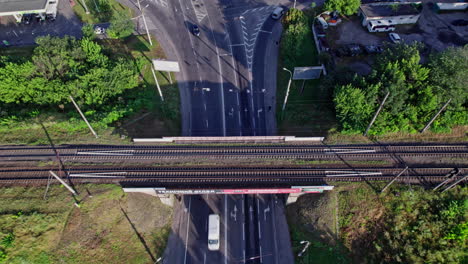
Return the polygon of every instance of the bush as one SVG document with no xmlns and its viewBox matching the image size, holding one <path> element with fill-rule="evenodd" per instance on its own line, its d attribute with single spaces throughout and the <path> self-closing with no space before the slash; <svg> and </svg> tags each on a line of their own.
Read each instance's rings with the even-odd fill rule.
<svg viewBox="0 0 468 264">
<path fill-rule="evenodd" d="M 119 13 L 114 14 L 112 21 L 111 19 L 111 24 L 108 30 L 106 31 L 110 38 L 119 39 L 125 38 L 129 36 L 133 33 L 134 29 L 134 25 L 132 20 L 128 16 L 125 12 L 117 12 Z"/>
</svg>

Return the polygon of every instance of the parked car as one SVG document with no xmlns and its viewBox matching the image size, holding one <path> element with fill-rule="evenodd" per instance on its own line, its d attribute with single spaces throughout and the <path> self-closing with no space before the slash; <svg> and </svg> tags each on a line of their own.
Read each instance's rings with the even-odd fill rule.
<svg viewBox="0 0 468 264">
<path fill-rule="evenodd" d="M 95 26 L 94 33 L 97 35 L 105 34 L 105 28 L 104 28 L 97 26 L 96 28 Z"/>
<path fill-rule="evenodd" d="M 276 7 L 271 14 L 271 17 L 276 20 L 278 20 L 285 12 L 285 11 L 283 7 Z"/>
<path fill-rule="evenodd" d="M 374 54 L 381 53 L 383 50 L 381 46 L 375 45 L 365 45 L 364 47 L 364 51 L 368 54 Z"/>
<path fill-rule="evenodd" d="M 468 26 L 468 20 L 462 19 L 458 19 L 451 22 L 451 24 L 455 26 Z"/>
<path fill-rule="evenodd" d="M 200 36 L 200 30 L 198 26 L 196 25 L 192 25 L 191 31 L 193 35 L 198 36 Z"/>
<path fill-rule="evenodd" d="M 395 43 L 400 43 L 402 40 L 400 36 L 396 33 L 389 33 L 389 37 L 392 42 Z"/>
<path fill-rule="evenodd" d="M 56 16 L 52 14 L 46 14 L 46 20 L 49 21 L 54 22 L 56 20 Z"/>
<path fill-rule="evenodd" d="M 30 24 L 33 18 L 33 14 L 23 14 L 22 18 L 22 22 L 25 24 Z"/>
<path fill-rule="evenodd" d="M 363 53 L 363 51 L 360 45 L 356 44 L 350 44 L 346 46 L 349 51 L 350 56 L 355 56 L 359 55 Z"/>
</svg>

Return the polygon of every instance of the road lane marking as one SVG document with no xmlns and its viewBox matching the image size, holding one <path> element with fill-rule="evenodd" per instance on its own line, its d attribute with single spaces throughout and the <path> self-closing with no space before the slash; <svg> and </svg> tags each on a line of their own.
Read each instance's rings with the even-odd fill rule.
<svg viewBox="0 0 468 264">
<path fill-rule="evenodd" d="M 260 263 L 264 262 L 263 261 L 262 253 L 262 249 L 261 245 L 259 245 L 260 257 Z"/>
<path fill-rule="evenodd" d="M 191 201 L 191 196 L 189 196 L 189 204 L 187 218 L 187 228 L 186 235 L 185 248 L 184 263 L 186 263 L 187 259 L 188 242 L 189 227 L 190 221 L 190 217 Z"/>
<path fill-rule="evenodd" d="M 260 220 L 258 220 L 258 225 L 259 239 L 261 239 L 261 227 Z M 260 207 L 259 200 L 257 197 L 257 214 L 259 217 L 260 213 Z"/>
<path fill-rule="evenodd" d="M 273 234 L 274 240 L 273 238 L 275 248 L 274 252 L 278 253 L 277 239 L 276 228 L 276 219 L 274 218 L 275 214 L 274 211 L 275 207 L 275 203 L 273 203 L 273 199 L 271 199 L 272 211 L 271 215 L 272 215 L 273 230 Z M 276 264 L 278 264 L 278 258 L 276 257 L 274 257 Z M 276 196 L 275 195 L 272 197 L 277 203 L 276 199 Z"/>
<path fill-rule="evenodd" d="M 225 195 L 225 218 L 224 222 L 225 236 L 225 244 L 224 242 L 225 250 L 224 254 L 225 258 L 225 264 L 227 264 L 228 255 L 227 250 L 227 220 L 228 222 L 227 213 L 227 195 Z"/>
<path fill-rule="evenodd" d="M 223 80 L 223 74 L 221 65 L 220 52 L 219 54 L 218 44 L 216 40 L 215 36 L 213 32 L 213 28 L 209 14 L 206 11 L 206 15 L 210 27 L 210 31 L 215 45 L 215 49 L 217 56 L 218 65 L 219 73 L 219 81 L 221 92 L 221 108 L 222 106 L 221 112 L 222 122 L 223 132 L 223 136 L 226 136 L 226 126 L 225 105 L 224 89 Z M 203 2 L 202 0 L 199 2 Z"/>
</svg>

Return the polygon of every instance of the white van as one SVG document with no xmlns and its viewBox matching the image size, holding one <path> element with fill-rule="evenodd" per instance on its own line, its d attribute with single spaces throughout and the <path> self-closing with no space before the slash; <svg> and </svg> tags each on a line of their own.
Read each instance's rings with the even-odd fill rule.
<svg viewBox="0 0 468 264">
<path fill-rule="evenodd" d="M 208 220 L 208 249 L 214 251 L 219 250 L 220 244 L 219 240 L 220 234 L 220 219 L 219 215 L 215 214 L 210 214 Z"/>
</svg>

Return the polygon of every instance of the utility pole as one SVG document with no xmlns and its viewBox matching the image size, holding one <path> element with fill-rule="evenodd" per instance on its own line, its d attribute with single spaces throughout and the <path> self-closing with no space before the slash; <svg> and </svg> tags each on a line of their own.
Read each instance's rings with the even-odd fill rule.
<svg viewBox="0 0 468 264">
<path fill-rule="evenodd" d="M 448 105 L 452 99 L 451 97 L 444 105 L 436 114 L 429 122 L 421 131 L 420 133 L 422 133 L 426 131 L 430 126 L 433 122 L 441 113 Z"/>
<path fill-rule="evenodd" d="M 90 12 L 87 7 L 85 1 L 86 0 L 81 0 L 82 3 L 85 10 L 86 15 L 87 14 L 90 14 Z"/>
<path fill-rule="evenodd" d="M 442 193 L 448 190 L 449 190 L 455 186 L 459 183 L 465 180 L 466 180 L 466 179 L 468 176 L 468 175 L 463 176 L 461 179 L 460 179 L 452 184 L 442 191 Z"/>
<path fill-rule="evenodd" d="M 290 78 L 288 82 L 286 94 L 282 108 L 282 111 L 284 111 L 286 106 L 287 100 L 289 95 L 291 82 L 292 82 L 292 72 L 289 70 L 285 68 L 282 69 L 290 73 Z"/>
<path fill-rule="evenodd" d="M 153 63 L 151 66 L 151 70 L 157 86 L 159 94 L 161 98 L 161 101 L 165 101 L 164 100 L 161 88 L 160 87 L 159 83 L 157 79 L 155 71 L 153 67 Z"/>
<path fill-rule="evenodd" d="M 55 178 L 70 191 L 73 195 L 77 195 L 77 192 L 57 175 L 52 171 L 49 171 L 50 174 Z"/>
<path fill-rule="evenodd" d="M 405 169 L 404 169 L 396 176 L 382 189 L 381 193 L 383 193 L 388 187 L 394 183 L 395 180 L 396 182 L 396 179 L 400 177 L 408 168 L 408 166 L 406 166 Z"/>
<path fill-rule="evenodd" d="M 79 107 L 74 100 L 72 96 L 69 96 L 69 97 L 77 110 L 89 128 L 95 137 L 98 138 L 98 135 L 97 134 L 91 126 L 90 124 L 82 112 Z"/>
<path fill-rule="evenodd" d="M 149 5 L 149 4 L 147 5 L 143 8 L 141 8 L 140 0 L 137 0 L 139 10 L 140 10 L 142 16 L 146 31 L 148 39 L 149 42 L 151 46 L 153 45 L 149 31 L 146 20 L 144 13 L 144 9 L 148 7 Z"/>
<path fill-rule="evenodd" d="M 377 117 L 382 109 L 384 104 L 388 97 L 390 93 L 391 92 L 387 92 L 387 93 L 383 100 L 374 116 L 371 121 L 366 130 L 364 134 L 364 136 L 367 136 L 367 134 L 369 130 L 375 121 Z"/>
</svg>

